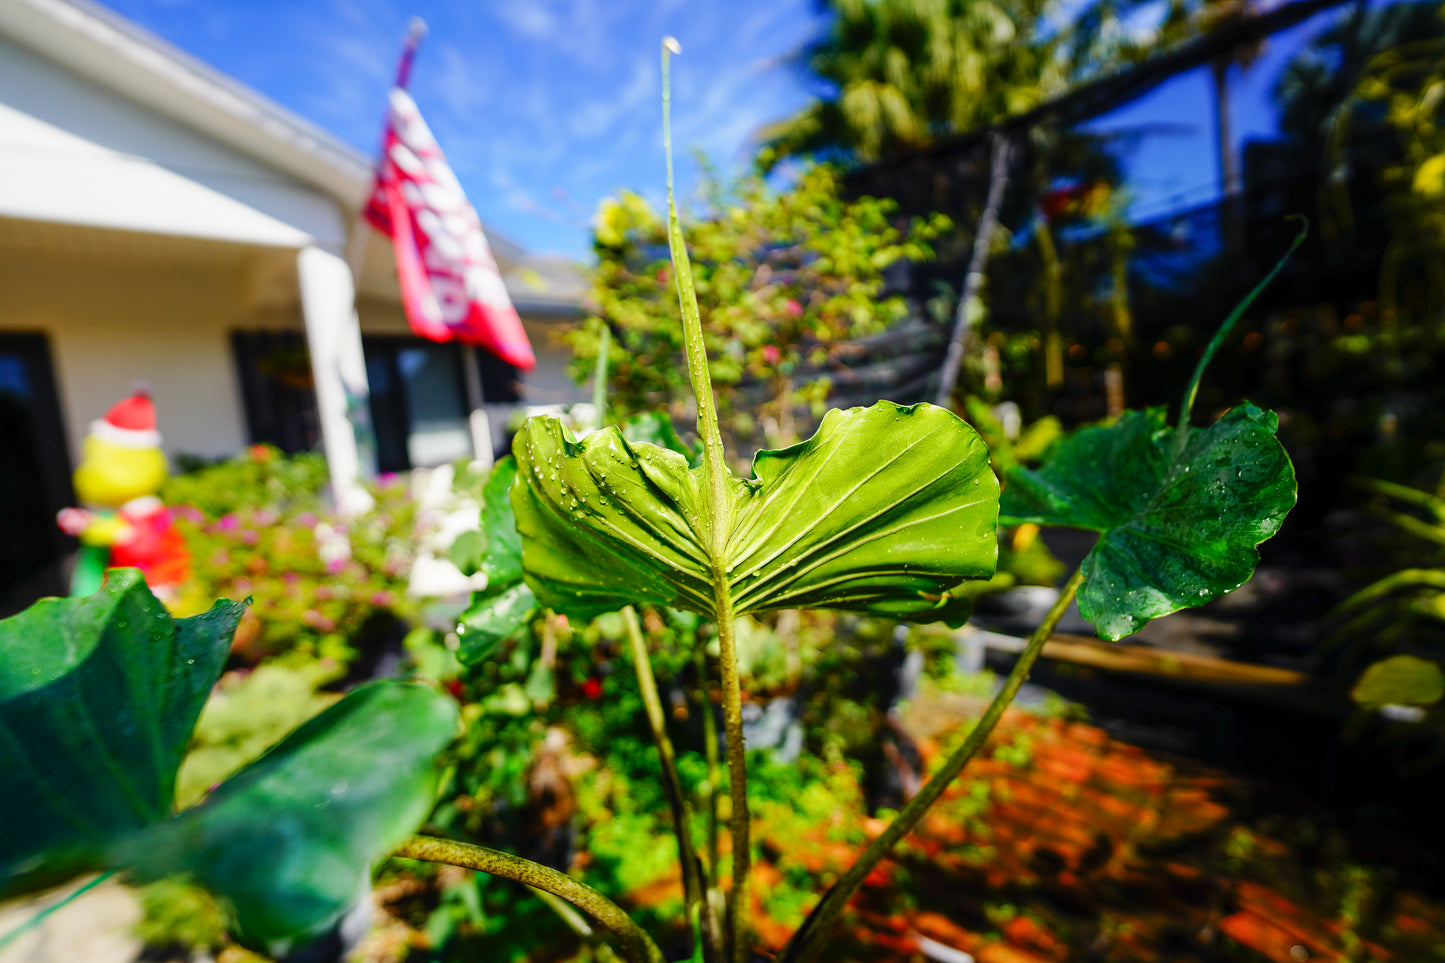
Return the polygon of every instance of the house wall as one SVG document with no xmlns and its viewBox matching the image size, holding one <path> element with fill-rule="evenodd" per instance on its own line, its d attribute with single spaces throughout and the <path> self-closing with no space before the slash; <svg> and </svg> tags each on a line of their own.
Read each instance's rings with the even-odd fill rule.
<svg viewBox="0 0 1445 963">
<path fill-rule="evenodd" d="M 233 328 L 258 326 L 242 307 L 247 275 L 243 265 L 227 256 L 208 263 L 159 263 L 113 257 L 88 257 L 73 250 L 59 252 L 6 250 L 0 258 L 0 330 L 42 332 L 48 337 L 73 464 L 78 462 L 80 443 L 90 422 L 127 394 L 138 379 L 150 383 L 166 452 L 225 457 L 239 451 L 247 441 L 243 409 L 229 337 Z"/>
<path fill-rule="evenodd" d="M 294 179 L 92 83 L 22 47 L 0 37 L 0 214 L 5 216 L 298 248 L 313 240 L 339 253 L 345 242 L 345 225 L 333 200 Z"/>
</svg>

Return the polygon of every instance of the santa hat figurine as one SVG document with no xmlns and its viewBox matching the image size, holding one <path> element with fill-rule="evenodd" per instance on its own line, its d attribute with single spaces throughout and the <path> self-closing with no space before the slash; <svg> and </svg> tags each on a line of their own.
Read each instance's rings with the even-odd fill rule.
<svg viewBox="0 0 1445 963">
<path fill-rule="evenodd" d="M 72 580 L 71 595 L 88 596 L 100 588 L 106 569 L 114 567 L 139 567 L 153 591 L 163 599 L 172 596 L 188 575 L 189 560 L 185 545 L 157 494 L 168 473 L 149 389 L 139 385 L 130 396 L 115 404 L 104 417 L 93 422 L 83 442 L 81 463 L 74 474 L 74 487 L 85 508 L 66 508 L 57 516 L 60 529 L 79 538 L 81 545 Z"/>
</svg>

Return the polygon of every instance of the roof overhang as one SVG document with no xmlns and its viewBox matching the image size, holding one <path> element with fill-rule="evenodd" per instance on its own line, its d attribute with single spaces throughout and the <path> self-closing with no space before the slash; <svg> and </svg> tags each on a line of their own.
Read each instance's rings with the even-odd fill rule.
<svg viewBox="0 0 1445 963">
<path fill-rule="evenodd" d="M 8 0 L 0 5 L 0 31 L 27 48 L 110 90 L 200 132 L 246 156 L 269 165 L 330 196 L 347 212 L 359 209 L 371 187 L 371 161 L 346 144 L 202 62 L 88 0 Z"/>
</svg>

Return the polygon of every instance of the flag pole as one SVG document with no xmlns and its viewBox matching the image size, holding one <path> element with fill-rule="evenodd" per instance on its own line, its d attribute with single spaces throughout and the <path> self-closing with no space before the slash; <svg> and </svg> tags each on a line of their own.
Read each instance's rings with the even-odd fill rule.
<svg viewBox="0 0 1445 963">
<path fill-rule="evenodd" d="M 360 301 L 360 285 L 369 239 L 372 229 L 364 216 L 357 215 L 347 249 L 347 262 L 354 279 L 355 300 Z M 407 87 L 417 48 L 429 31 L 423 18 L 415 16 L 409 20 L 408 33 L 399 62 L 394 87 L 403 89 Z M 384 162 L 384 157 L 378 155 L 377 168 Z"/>
</svg>

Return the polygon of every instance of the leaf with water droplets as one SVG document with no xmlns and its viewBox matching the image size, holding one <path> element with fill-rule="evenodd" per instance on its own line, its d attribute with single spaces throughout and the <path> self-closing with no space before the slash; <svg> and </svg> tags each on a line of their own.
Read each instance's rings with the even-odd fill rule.
<svg viewBox="0 0 1445 963">
<path fill-rule="evenodd" d="M 98 865 L 104 847 L 116 838 L 165 818 L 172 811 L 176 772 L 200 710 L 222 667 L 245 605 L 221 600 L 206 614 L 175 620 L 152 594 L 137 570 L 110 571 L 102 590 L 87 598 L 44 599 L 0 625 L 0 827 L 0 895 L 10 895 Z"/>
<path fill-rule="evenodd" d="M 1097 531 L 1101 536 L 1082 564 L 1084 579 L 1078 594 L 1079 611 L 1107 639 L 1121 639 L 1156 617 L 1201 604 L 1243 584 L 1253 572 L 1258 560 L 1257 546 L 1276 533 L 1296 499 L 1296 482 L 1290 459 L 1276 438 L 1276 414 L 1245 402 L 1206 428 L 1191 428 L 1181 443 L 1163 408 L 1127 412 L 1113 424 L 1084 427 L 1056 446 L 1039 470 L 1011 470 L 1001 509 L 1005 524 L 1032 523 Z"/>
<path fill-rule="evenodd" d="M 997 484 L 989 467 L 987 450 L 973 429 L 950 412 L 930 405 L 904 407 L 882 401 L 871 407 L 829 412 L 813 438 L 787 449 L 758 453 L 751 480 L 730 475 L 727 484 L 729 523 L 723 559 L 711 559 L 705 471 L 674 450 L 631 440 L 614 427 L 575 441 L 555 418 L 530 418 L 513 443 L 519 472 L 512 494 L 527 580 L 543 605 L 586 619 L 631 604 L 659 604 L 715 616 L 714 565 L 719 565 L 736 613 L 805 606 L 845 609 L 898 619 L 963 621 L 969 602 L 953 592 L 964 580 L 990 578 L 996 562 Z"/>
</svg>

